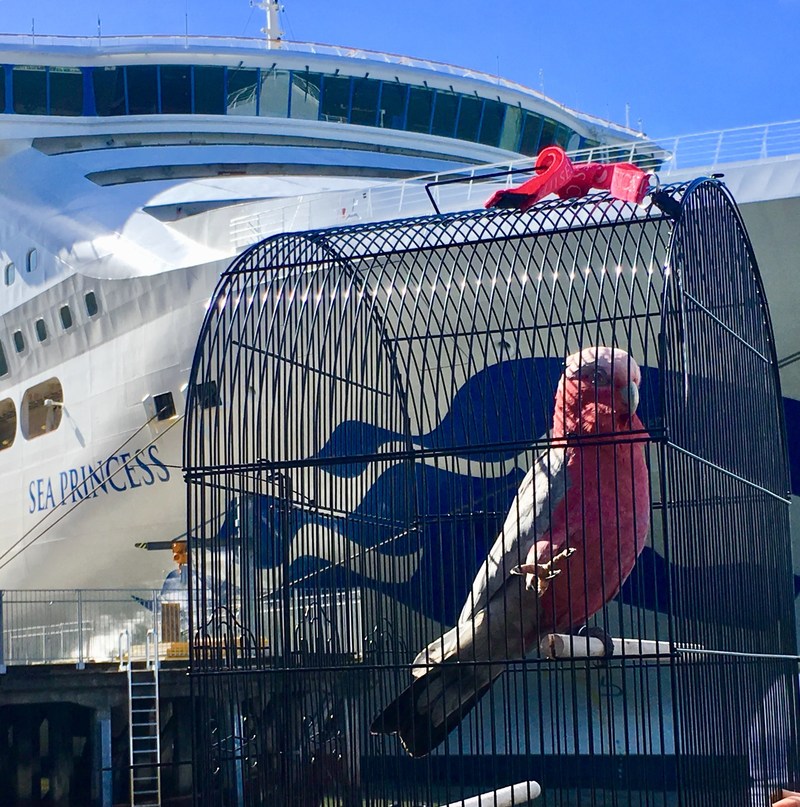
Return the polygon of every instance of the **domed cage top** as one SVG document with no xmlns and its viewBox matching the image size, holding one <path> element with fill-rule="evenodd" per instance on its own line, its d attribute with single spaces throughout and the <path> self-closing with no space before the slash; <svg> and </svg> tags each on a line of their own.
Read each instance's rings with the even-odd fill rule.
<svg viewBox="0 0 800 807">
<path fill-rule="evenodd" d="M 795 634 L 789 536 L 787 459 L 772 331 L 754 256 L 735 205 L 718 181 L 702 180 L 657 191 L 647 209 L 596 194 L 583 199 L 540 203 L 529 211 L 478 212 L 279 236 L 245 251 L 220 278 L 200 336 L 187 400 L 185 469 L 188 486 L 191 670 L 195 718 L 194 784 L 199 804 L 446 805 L 485 792 L 499 803 L 525 803 L 541 789 L 540 804 L 706 804 L 710 794 L 726 803 L 769 805 L 772 793 L 797 778 Z"/>
</svg>

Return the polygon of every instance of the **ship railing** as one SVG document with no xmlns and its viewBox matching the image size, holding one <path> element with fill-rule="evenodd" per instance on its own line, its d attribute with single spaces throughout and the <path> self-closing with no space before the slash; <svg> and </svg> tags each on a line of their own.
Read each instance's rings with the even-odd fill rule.
<svg viewBox="0 0 800 807">
<path fill-rule="evenodd" d="M 137 589 L 86 589 L 78 590 L 0 590 L 0 672 L 11 666 L 54 664 L 70 664 L 82 668 L 90 664 L 106 663 L 120 664 L 118 637 L 121 631 L 127 630 L 131 638 L 130 647 L 131 659 L 145 659 L 147 632 L 152 630 L 172 641 L 159 644 L 163 657 L 184 658 L 188 655 L 186 603 L 173 593 L 166 596 L 157 590 Z"/>
<path fill-rule="evenodd" d="M 508 172 L 532 167 L 533 159 L 528 157 L 498 163 L 459 168 L 408 180 L 378 184 L 358 190 L 332 191 L 249 204 L 244 207 L 242 214 L 230 221 L 231 247 L 238 251 L 270 235 L 286 232 L 396 219 L 434 212 L 425 186 L 429 186 L 440 212 L 455 212 L 478 208 L 495 190 L 522 182 L 525 176 Z M 568 152 L 573 162 L 632 162 L 645 170 L 657 173 L 662 181 L 677 171 L 691 170 L 709 175 L 731 164 L 760 160 L 785 160 L 800 155 L 800 120 L 681 136 L 655 141 L 600 146 Z M 454 184 L 438 184 L 458 177 L 464 181 Z M 483 178 L 499 172 L 506 172 L 503 177 Z"/>
</svg>

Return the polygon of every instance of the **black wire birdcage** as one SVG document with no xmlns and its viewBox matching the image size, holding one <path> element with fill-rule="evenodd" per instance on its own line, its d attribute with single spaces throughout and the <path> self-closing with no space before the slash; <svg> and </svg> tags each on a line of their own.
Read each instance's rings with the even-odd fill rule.
<svg viewBox="0 0 800 807">
<path fill-rule="evenodd" d="M 717 180 L 660 189 L 647 209 L 596 194 L 583 199 L 540 203 L 529 211 L 477 212 L 278 236 L 249 249 L 226 270 L 212 298 L 194 359 L 186 419 L 195 799 L 201 805 L 446 805 L 485 792 L 493 803 L 524 803 L 542 787 L 538 804 L 767 805 L 776 788 L 797 781 L 797 671 L 789 533 L 788 471 L 778 375 L 768 313 L 752 250 L 734 203 Z M 563 390 L 578 390 L 574 423 Z M 501 788 L 531 781 L 505 801 Z"/>
</svg>

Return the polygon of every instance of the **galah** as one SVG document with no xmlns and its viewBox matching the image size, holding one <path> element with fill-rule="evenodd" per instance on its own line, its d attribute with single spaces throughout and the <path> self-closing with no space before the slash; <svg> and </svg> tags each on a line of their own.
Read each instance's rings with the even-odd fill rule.
<svg viewBox="0 0 800 807">
<path fill-rule="evenodd" d="M 581 626 L 619 592 L 644 545 L 650 518 L 649 480 L 645 457 L 646 431 L 636 414 L 641 373 L 635 361 L 622 349 L 601 346 L 587 348 L 568 357 L 556 393 L 550 449 L 537 458 L 522 481 L 501 530 L 478 572 L 456 625 L 421 651 L 412 663 L 412 683 L 370 725 L 374 734 L 398 734 L 403 746 L 412 757 L 424 756 L 439 745 L 483 696 L 510 661 L 523 659 L 548 632 L 567 632 Z"/>
</svg>

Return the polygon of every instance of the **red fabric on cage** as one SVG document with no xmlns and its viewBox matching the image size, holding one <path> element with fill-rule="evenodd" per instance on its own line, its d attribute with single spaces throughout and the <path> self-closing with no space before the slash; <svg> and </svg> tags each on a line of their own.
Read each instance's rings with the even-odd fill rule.
<svg viewBox="0 0 800 807">
<path fill-rule="evenodd" d="M 485 204 L 486 208 L 512 208 L 524 211 L 540 200 L 551 194 L 555 194 L 561 198 L 572 198 L 584 196 L 592 189 L 605 189 L 616 199 L 641 204 L 648 190 L 648 175 L 641 169 L 630 163 L 605 164 L 597 163 L 573 164 L 563 149 L 557 146 L 550 146 L 540 151 L 534 167 L 538 174 L 518 187 L 495 192 Z"/>
</svg>

